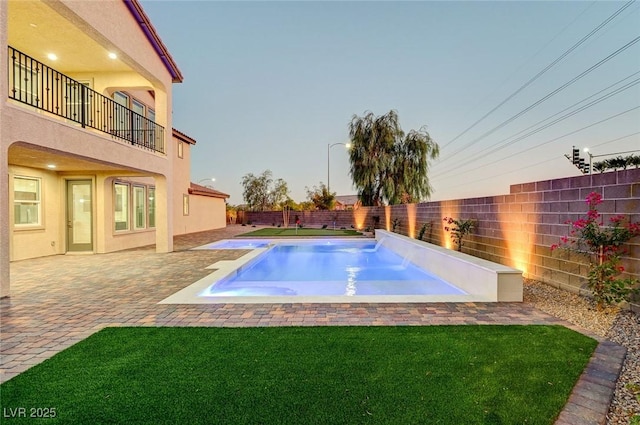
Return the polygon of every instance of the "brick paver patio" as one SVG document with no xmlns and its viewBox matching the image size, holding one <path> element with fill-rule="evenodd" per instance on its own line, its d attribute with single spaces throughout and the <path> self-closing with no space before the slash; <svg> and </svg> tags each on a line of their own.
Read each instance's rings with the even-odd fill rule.
<svg viewBox="0 0 640 425">
<path fill-rule="evenodd" d="M 211 273 L 206 267 L 218 261 L 238 258 L 248 251 L 192 251 L 188 249 L 210 242 L 231 237 L 255 229 L 236 225 L 227 228 L 176 237 L 173 253 L 159 254 L 151 247 L 97 255 L 62 255 L 15 262 L 11 264 L 11 297 L 0 300 L 0 383 L 7 380 L 107 326 L 224 326 L 411 325 L 472 324 L 559 324 L 581 331 L 561 320 L 538 310 L 526 303 L 317 304 L 262 304 L 158 305 L 157 302 Z M 603 423 L 625 352 L 623 348 L 611 343 L 601 343 L 557 423 L 579 425 Z"/>
</svg>

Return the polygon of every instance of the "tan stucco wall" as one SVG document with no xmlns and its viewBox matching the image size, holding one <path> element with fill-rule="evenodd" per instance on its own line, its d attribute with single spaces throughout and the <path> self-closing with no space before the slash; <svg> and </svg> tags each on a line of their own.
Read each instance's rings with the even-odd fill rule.
<svg viewBox="0 0 640 425">
<path fill-rule="evenodd" d="M 175 222 L 179 225 L 174 228 L 176 235 L 203 231 L 213 229 L 222 228 L 226 226 L 226 205 L 223 199 L 196 195 L 189 195 L 189 199 L 190 207 L 189 216 L 179 216 L 180 212 L 176 211 L 176 218 Z"/>
<path fill-rule="evenodd" d="M 178 147 L 179 139 L 173 138 L 171 143 L 175 147 L 172 159 L 174 163 L 173 176 L 173 184 L 175 192 L 175 196 L 173 200 L 174 218 L 173 229 L 174 235 L 188 233 L 187 229 L 193 225 L 189 224 L 194 220 L 191 215 L 187 216 L 183 215 L 183 195 L 188 195 L 188 191 L 190 184 L 190 162 L 192 145 L 186 142 L 182 142 L 183 148 L 183 158 L 178 157 Z M 193 208 L 190 196 L 190 210 Z"/>
<path fill-rule="evenodd" d="M 64 253 L 64 208 L 63 183 L 56 173 L 43 170 L 21 167 L 9 166 L 10 186 L 12 188 L 13 178 L 17 176 L 38 178 L 41 182 L 41 224 L 37 226 L 14 226 L 14 208 L 9 208 L 9 215 L 10 227 L 13 234 L 10 257 L 12 261 Z M 13 206 L 13 190 L 9 189 L 9 201 Z"/>
<path fill-rule="evenodd" d="M 173 183 L 176 191 L 173 205 L 175 214 L 174 217 L 174 234 L 178 235 L 225 227 L 226 225 L 226 205 L 224 199 L 197 195 L 189 195 L 189 215 L 183 215 L 183 195 L 188 195 L 188 190 L 190 186 L 190 167 L 192 152 L 193 149 L 197 149 L 197 145 L 192 145 L 183 141 L 183 158 L 179 158 L 177 154 L 177 146 L 180 141 L 174 138 L 173 143 L 175 147 Z"/>
<path fill-rule="evenodd" d="M 74 76 L 80 79 L 90 78 L 96 91 L 106 94 L 115 90 L 154 91 L 153 105 L 157 122 L 165 127 L 165 155 L 153 153 L 112 138 L 106 134 L 86 129 L 44 112 L 9 102 L 7 95 L 7 29 L 8 23 L 7 2 L 0 1 L 0 64 L 0 147 L 0 296 L 9 295 L 9 260 L 64 252 L 65 177 L 69 174 L 33 170 L 42 173 L 46 216 L 44 229 L 12 232 L 10 217 L 12 208 L 9 196 L 10 183 L 8 158 L 10 145 L 20 142 L 31 148 L 56 151 L 56 155 L 71 156 L 109 164 L 114 170 L 109 173 L 83 169 L 82 176 L 91 176 L 95 183 L 94 190 L 95 212 L 94 220 L 95 252 L 102 252 L 155 243 L 158 252 L 168 252 L 173 250 L 173 160 L 171 101 L 172 77 L 167 69 L 122 1 L 84 2 L 68 0 L 46 2 L 51 9 L 63 16 L 74 26 L 89 36 L 105 49 L 116 49 L 118 57 L 135 72 L 113 72 L 79 73 Z M 112 228 L 113 201 L 110 177 L 116 176 L 123 177 L 136 175 L 153 176 L 156 190 L 156 230 L 135 232 L 130 234 L 115 234 Z M 151 96 L 145 95 L 145 102 Z"/>
</svg>

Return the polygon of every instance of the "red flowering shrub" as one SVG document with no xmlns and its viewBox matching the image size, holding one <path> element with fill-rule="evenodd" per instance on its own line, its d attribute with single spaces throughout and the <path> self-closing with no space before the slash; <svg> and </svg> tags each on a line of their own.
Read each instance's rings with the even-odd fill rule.
<svg viewBox="0 0 640 425">
<path fill-rule="evenodd" d="M 640 223 L 631 223 L 625 216 L 619 215 L 611 217 L 606 227 L 596 207 L 603 201 L 601 195 L 593 191 L 587 197 L 588 210 L 586 216 L 575 221 L 567 221 L 571 226 L 571 230 L 568 236 L 563 236 L 559 243 L 551 246 L 552 251 L 558 248 L 564 248 L 587 256 L 590 261 L 590 267 L 588 275 L 588 285 L 599 308 L 601 308 L 606 304 L 611 304 L 629 300 L 630 296 L 639 290 L 633 287 L 640 281 L 636 279 L 618 277 L 625 270 L 621 263 L 621 256 L 625 254 L 624 245 L 633 238 L 640 235 Z"/>
</svg>

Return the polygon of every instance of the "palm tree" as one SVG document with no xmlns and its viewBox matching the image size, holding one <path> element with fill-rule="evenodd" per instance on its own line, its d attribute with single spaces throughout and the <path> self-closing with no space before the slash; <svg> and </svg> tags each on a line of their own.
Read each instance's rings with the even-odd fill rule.
<svg viewBox="0 0 640 425">
<path fill-rule="evenodd" d="M 628 164 L 627 163 L 626 159 L 621 156 L 616 156 L 618 157 L 612 158 L 607 160 L 608 164 L 608 168 L 612 168 L 615 172 L 616 171 L 620 168 L 621 169 L 626 169 Z"/>
<path fill-rule="evenodd" d="M 598 172 L 603 173 L 607 170 L 607 162 L 605 161 L 600 161 L 593 164 L 593 170 Z"/>
<path fill-rule="evenodd" d="M 363 206 L 381 205 L 386 202 L 393 204 L 418 201 L 429 197 L 431 193 L 427 172 L 430 159 L 435 159 L 439 153 L 439 147 L 431 138 L 424 127 L 418 131 L 412 130 L 406 136 L 399 125 L 397 112 L 392 110 L 385 115 L 376 117 L 372 112 L 367 112 L 362 118 L 354 115 L 349 126 L 351 143 L 350 154 L 350 173 Z"/>
</svg>

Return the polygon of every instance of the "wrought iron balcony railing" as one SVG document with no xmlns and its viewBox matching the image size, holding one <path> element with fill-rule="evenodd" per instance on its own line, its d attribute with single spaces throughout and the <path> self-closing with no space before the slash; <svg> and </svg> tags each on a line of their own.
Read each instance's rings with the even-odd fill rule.
<svg viewBox="0 0 640 425">
<path fill-rule="evenodd" d="M 9 46 L 9 98 L 72 121 L 86 127 L 98 130 L 142 148 L 165 154 L 164 135 L 164 127 L 105 96 L 94 91 L 85 85 L 51 68 L 23 53 Z"/>
</svg>

